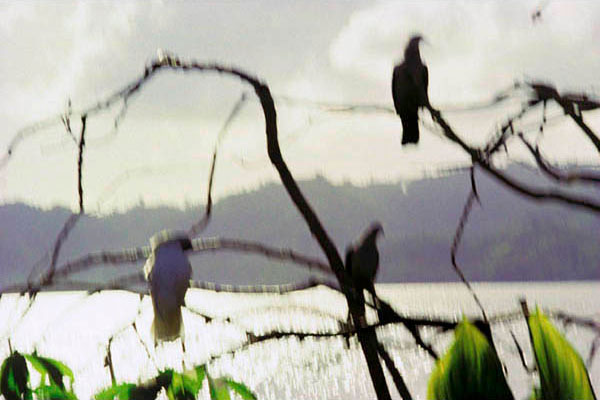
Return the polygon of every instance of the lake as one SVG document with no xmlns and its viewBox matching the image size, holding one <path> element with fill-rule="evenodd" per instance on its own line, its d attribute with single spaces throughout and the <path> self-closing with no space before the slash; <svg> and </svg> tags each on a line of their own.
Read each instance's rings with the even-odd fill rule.
<svg viewBox="0 0 600 400">
<path fill-rule="evenodd" d="M 186 353 L 184 361 L 179 341 L 154 348 L 150 334 L 152 309 L 149 297 L 120 291 L 101 292 L 90 296 L 83 292 L 64 292 L 42 293 L 26 316 L 15 326 L 28 301 L 15 295 L 3 295 L 0 301 L 0 351 L 3 358 L 8 354 L 8 333 L 13 347 L 22 352 L 37 350 L 39 354 L 59 359 L 72 368 L 76 377 L 75 390 L 81 399 L 89 398 L 102 387 L 110 385 L 110 374 L 104 363 L 108 339 L 117 332 L 111 346 L 114 369 L 119 382 L 150 378 L 160 369 L 169 366 L 180 368 L 183 360 L 187 366 L 204 363 L 215 356 L 208 367 L 212 376 L 228 375 L 247 384 L 263 399 L 373 399 L 374 395 L 362 353 L 356 341 L 350 341 L 350 350 L 343 339 L 286 339 L 259 343 L 236 353 L 218 357 L 222 353 L 239 347 L 245 338 L 244 330 L 253 330 L 257 335 L 277 328 L 282 330 L 327 331 L 337 329 L 336 318 L 346 318 L 346 309 L 344 297 L 327 288 L 319 287 L 283 295 L 218 293 L 194 289 L 187 292 L 186 303 L 190 309 L 215 318 L 209 322 L 190 311 L 184 311 Z M 555 282 L 549 283 L 481 283 L 474 286 L 490 316 L 519 309 L 518 299 L 525 296 L 531 308 L 537 304 L 546 309 L 567 312 L 600 320 L 600 282 Z M 377 286 L 377 292 L 400 312 L 416 316 L 434 316 L 459 319 L 464 315 L 477 317 L 478 309 L 468 291 L 460 283 L 443 284 L 382 284 Z M 400 325 L 381 327 L 377 335 L 392 355 L 415 399 L 425 399 L 427 381 L 434 364 L 424 351 L 416 348 L 410 334 Z M 514 331 L 525 351 L 527 359 L 532 361 L 525 322 L 520 320 L 494 325 L 493 332 L 500 356 L 508 369 L 508 381 L 517 399 L 525 399 L 536 380 L 523 370 L 509 332 Z M 563 331 L 585 360 L 594 336 L 589 330 L 571 325 L 566 329 L 557 321 L 556 326 Z M 422 334 L 441 354 L 451 341 L 452 333 L 437 334 L 425 329 Z M 600 388 L 600 360 L 596 359 L 589 371 L 597 393 Z M 390 378 L 389 381 L 394 398 L 399 398 Z M 138 333 L 131 327 L 134 320 Z"/>
</svg>

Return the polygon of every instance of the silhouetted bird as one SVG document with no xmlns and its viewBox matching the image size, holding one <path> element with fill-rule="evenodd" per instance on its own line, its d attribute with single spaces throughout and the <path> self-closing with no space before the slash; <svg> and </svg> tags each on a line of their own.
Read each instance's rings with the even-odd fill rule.
<svg viewBox="0 0 600 400">
<path fill-rule="evenodd" d="M 371 295 L 375 304 L 377 303 L 375 292 L 374 283 L 379 265 L 379 254 L 376 244 L 376 240 L 379 233 L 383 233 L 383 228 L 379 222 L 374 222 L 353 245 L 348 248 L 346 252 L 346 269 L 350 275 L 360 298 L 364 298 L 363 291 L 366 289 Z"/>
<path fill-rule="evenodd" d="M 144 265 L 144 271 L 149 284 L 154 313 L 154 319 L 152 325 L 152 333 L 155 345 L 160 341 L 172 341 L 183 335 L 183 325 L 181 308 L 184 304 L 185 295 L 190 283 L 192 268 L 184 251 L 191 249 L 191 241 L 185 233 L 180 232 L 162 231 L 153 236 L 150 240 L 152 253 Z"/>
<path fill-rule="evenodd" d="M 413 143 L 418 143 L 419 139 L 418 112 L 418 108 L 429 104 L 427 92 L 428 86 L 428 69 L 422 62 L 419 50 L 419 43 L 424 39 L 417 35 L 410 38 L 404 53 L 404 59 L 402 63 L 396 66 L 393 71 L 392 84 L 392 95 L 396 112 L 401 118 L 403 129 L 402 144 Z"/>
</svg>

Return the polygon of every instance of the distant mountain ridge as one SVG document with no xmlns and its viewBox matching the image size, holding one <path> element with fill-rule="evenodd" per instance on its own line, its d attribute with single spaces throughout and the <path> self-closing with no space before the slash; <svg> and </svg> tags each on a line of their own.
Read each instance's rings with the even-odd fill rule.
<svg viewBox="0 0 600 400">
<path fill-rule="evenodd" d="M 381 262 L 378 282 L 457 281 L 450 263 L 450 245 L 471 184 L 466 174 L 414 181 L 403 188 L 401 184 L 377 184 L 361 188 L 348 184 L 334 186 L 322 178 L 299 182 L 301 187 L 341 252 L 373 220 L 382 221 L 386 235 L 380 240 Z M 559 204 L 539 203 L 524 199 L 480 174 L 477 178 L 482 207 L 475 206 L 466 228 L 458 259 L 467 277 L 474 281 L 570 280 L 600 280 L 600 254 L 598 243 L 600 220 L 598 216 Z M 228 197 L 214 204 L 212 220 L 204 234 L 260 241 L 275 246 L 290 248 L 324 259 L 319 247 L 282 186 L 277 184 L 269 184 L 250 192 Z M 202 206 L 183 210 L 169 207 L 147 208 L 140 207 L 101 218 L 86 216 L 81 219 L 62 249 L 59 260 L 63 261 L 92 252 L 147 245 L 149 236 L 162 229 L 186 229 L 204 212 Z M 20 203 L 0 206 L 0 284 L 24 282 L 32 267 L 52 245 L 56 235 L 69 214 L 68 209 L 56 208 L 45 211 Z M 216 252 L 197 255 L 192 258 L 195 278 L 233 284 L 281 283 L 300 280 L 308 276 L 308 272 L 290 264 L 283 264 L 255 256 Z M 130 271 L 137 266 L 98 269 L 88 276 L 96 281 L 111 280 L 118 271 Z M 522 176 L 526 171 L 514 170 Z M 590 192 L 597 197 L 600 192 Z"/>
</svg>

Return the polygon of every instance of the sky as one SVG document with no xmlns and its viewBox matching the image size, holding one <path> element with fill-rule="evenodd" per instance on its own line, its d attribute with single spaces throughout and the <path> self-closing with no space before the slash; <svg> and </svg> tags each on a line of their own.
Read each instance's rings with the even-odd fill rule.
<svg viewBox="0 0 600 400">
<path fill-rule="evenodd" d="M 428 40 L 420 52 L 430 71 L 429 96 L 433 105 L 441 110 L 463 138 L 473 144 L 483 143 L 511 113 L 519 110 L 522 96 L 494 109 L 457 112 L 456 108 L 489 99 L 518 80 L 533 79 L 551 82 L 560 89 L 597 94 L 600 89 L 600 3 L 592 1 L 313 1 L 210 1 L 202 2 L 0 1 L 0 94 L 0 154 L 5 154 L 11 140 L 21 128 L 65 112 L 70 101 L 74 110 L 84 109 L 136 79 L 161 48 L 189 60 L 214 61 L 243 68 L 267 82 L 276 99 L 282 153 L 295 176 L 303 180 L 320 174 L 335 183 L 350 182 L 359 185 L 412 180 L 434 170 L 469 162 L 465 154 L 434 131 L 423 112 L 422 138 L 419 146 L 400 147 L 401 121 L 391 113 L 328 113 L 316 107 L 286 103 L 285 97 L 320 102 L 377 104 L 391 107 L 391 71 L 401 60 L 408 37 L 418 32 Z M 263 116 L 252 93 L 220 142 L 217 134 L 240 95 L 250 89 L 235 79 L 209 74 L 162 72 L 144 86 L 140 94 L 130 101 L 127 113 L 115 134 L 111 126 L 120 106 L 88 120 L 83 176 L 86 209 L 94 214 L 122 210 L 140 203 L 178 205 L 204 202 L 212 151 L 220 144 L 213 192 L 217 199 L 278 180 L 266 154 Z M 60 124 L 23 139 L 0 172 L 0 204 L 22 201 L 42 207 L 77 207 L 76 146 Z M 597 163 L 597 152 L 568 119 L 560 118 L 547 129 L 539 145 L 549 158 L 558 162 Z M 508 152 L 513 159 L 527 159 L 523 149 L 514 144 Z M 598 112 L 586 114 L 586 121 L 600 129 Z M 531 13 L 542 5 L 542 17 L 533 22 Z M 542 117 L 539 112 L 526 121 L 531 126 Z M 78 132 L 78 120 L 73 121 L 74 132 Z"/>
</svg>

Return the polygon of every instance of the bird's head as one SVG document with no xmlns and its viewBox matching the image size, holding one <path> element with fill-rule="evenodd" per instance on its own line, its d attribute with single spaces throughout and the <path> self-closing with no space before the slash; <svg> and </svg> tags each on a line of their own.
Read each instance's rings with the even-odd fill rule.
<svg viewBox="0 0 600 400">
<path fill-rule="evenodd" d="M 187 251 L 185 250 L 190 250 L 192 249 L 192 245 L 191 240 L 189 237 L 184 237 L 179 239 L 180 244 L 182 248 L 182 250 Z"/>
<path fill-rule="evenodd" d="M 384 231 L 381 223 L 377 221 L 374 221 L 367 230 L 366 233 L 366 238 L 375 241 L 377 238 L 379 234 L 384 235 Z"/>
<path fill-rule="evenodd" d="M 420 42 L 425 42 L 425 39 L 420 34 L 416 34 L 416 35 L 411 36 L 405 49 L 405 59 L 407 55 L 418 55 L 420 56 L 419 48 Z"/>
<path fill-rule="evenodd" d="M 171 243 L 179 243 L 183 251 L 192 249 L 192 244 L 190 239 L 188 235 L 184 232 L 167 230 L 164 230 L 154 235 L 150 240 L 151 245 L 153 252 L 159 247 L 166 244 Z"/>
</svg>

